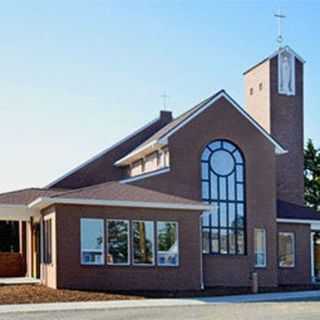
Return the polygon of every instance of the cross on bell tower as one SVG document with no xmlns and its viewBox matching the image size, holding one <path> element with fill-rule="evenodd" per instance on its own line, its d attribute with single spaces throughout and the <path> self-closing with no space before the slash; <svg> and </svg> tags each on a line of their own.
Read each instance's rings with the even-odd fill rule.
<svg viewBox="0 0 320 320">
<path fill-rule="evenodd" d="M 274 16 L 278 21 L 278 32 L 277 41 L 279 45 L 280 48 L 282 43 L 283 42 L 282 29 L 282 20 L 286 18 L 286 16 L 282 14 L 281 15 L 281 10 L 280 7 L 278 13 L 274 14 Z"/>
</svg>

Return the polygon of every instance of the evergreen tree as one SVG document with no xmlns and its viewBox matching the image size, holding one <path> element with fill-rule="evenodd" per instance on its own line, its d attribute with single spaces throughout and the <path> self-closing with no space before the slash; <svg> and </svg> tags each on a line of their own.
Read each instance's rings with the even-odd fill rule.
<svg viewBox="0 0 320 320">
<path fill-rule="evenodd" d="M 309 139 L 306 147 L 304 151 L 304 171 L 305 193 L 305 204 L 315 209 L 316 210 L 320 210 L 320 150 L 316 149 L 311 139 Z"/>
</svg>

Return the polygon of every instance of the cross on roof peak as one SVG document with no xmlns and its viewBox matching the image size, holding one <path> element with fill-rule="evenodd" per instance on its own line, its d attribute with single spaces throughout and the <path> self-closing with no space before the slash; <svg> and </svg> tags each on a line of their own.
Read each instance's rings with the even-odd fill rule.
<svg viewBox="0 0 320 320">
<path fill-rule="evenodd" d="M 279 7 L 278 13 L 275 13 L 274 16 L 278 21 L 278 32 L 277 41 L 280 47 L 281 47 L 282 41 L 283 43 L 282 28 L 282 20 L 286 18 L 286 16 L 285 15 L 281 13 L 281 9 Z"/>
</svg>

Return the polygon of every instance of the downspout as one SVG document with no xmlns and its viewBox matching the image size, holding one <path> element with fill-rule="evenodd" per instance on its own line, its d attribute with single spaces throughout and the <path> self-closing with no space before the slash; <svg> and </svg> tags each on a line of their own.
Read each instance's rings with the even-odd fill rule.
<svg viewBox="0 0 320 320">
<path fill-rule="evenodd" d="M 199 226 L 200 244 L 200 286 L 201 290 L 203 290 L 205 289 L 204 278 L 203 258 L 203 253 L 202 236 L 202 212 L 199 217 Z"/>
</svg>

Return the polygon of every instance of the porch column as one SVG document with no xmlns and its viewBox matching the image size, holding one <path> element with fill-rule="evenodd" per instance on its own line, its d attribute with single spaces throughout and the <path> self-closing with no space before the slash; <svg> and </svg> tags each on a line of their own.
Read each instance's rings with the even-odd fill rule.
<svg viewBox="0 0 320 320">
<path fill-rule="evenodd" d="M 26 275 L 29 277 L 32 277 L 32 272 L 33 268 L 32 263 L 32 221 L 27 221 L 26 224 L 26 257 L 27 267 L 27 271 Z"/>
<path fill-rule="evenodd" d="M 19 252 L 23 259 L 24 274 L 26 274 L 27 270 L 27 246 L 26 239 L 27 241 L 26 232 L 26 222 L 24 221 L 19 221 Z"/>
</svg>

